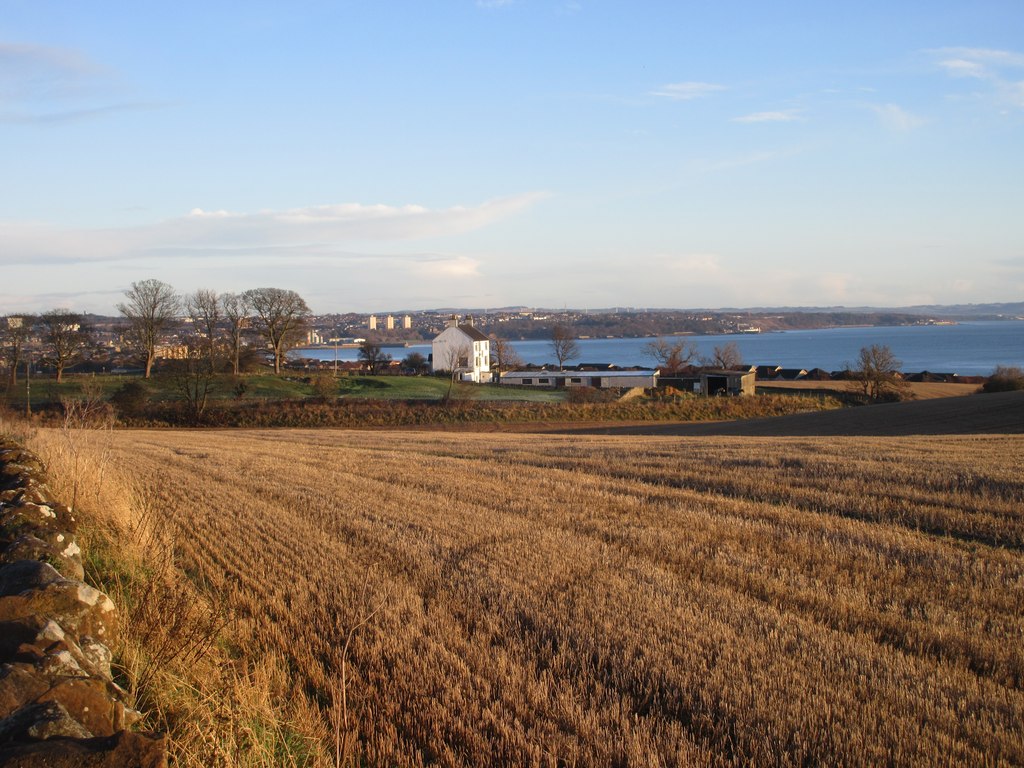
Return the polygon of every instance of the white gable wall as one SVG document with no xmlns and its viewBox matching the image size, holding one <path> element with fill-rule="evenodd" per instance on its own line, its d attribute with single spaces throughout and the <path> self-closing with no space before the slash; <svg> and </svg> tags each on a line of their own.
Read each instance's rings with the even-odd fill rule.
<svg viewBox="0 0 1024 768">
<path fill-rule="evenodd" d="M 434 372 L 451 370 L 451 365 L 454 361 L 460 380 L 481 383 L 491 381 L 489 340 L 476 340 L 457 327 L 448 327 L 432 341 L 432 368 Z M 453 361 L 453 356 L 457 354 L 459 359 Z"/>
</svg>

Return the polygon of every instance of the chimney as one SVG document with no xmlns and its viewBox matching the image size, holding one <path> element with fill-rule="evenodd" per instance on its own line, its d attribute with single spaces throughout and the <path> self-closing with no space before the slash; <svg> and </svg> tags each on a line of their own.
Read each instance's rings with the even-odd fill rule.
<svg viewBox="0 0 1024 768">
<path fill-rule="evenodd" d="M 471 327 L 475 326 L 474 325 L 473 315 L 467 315 L 466 318 L 466 324 Z"/>
<path fill-rule="evenodd" d="M 452 314 L 447 323 L 448 327 L 458 327 L 458 314 Z"/>
</svg>

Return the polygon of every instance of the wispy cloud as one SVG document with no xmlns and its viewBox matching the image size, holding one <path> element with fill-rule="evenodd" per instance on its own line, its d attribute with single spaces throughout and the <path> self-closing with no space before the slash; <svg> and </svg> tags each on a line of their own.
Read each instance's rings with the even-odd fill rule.
<svg viewBox="0 0 1024 768">
<path fill-rule="evenodd" d="M 677 100 L 691 100 L 703 97 L 716 92 L 726 90 L 726 86 L 719 84 L 693 81 L 667 84 L 652 92 L 651 95 Z"/>
<path fill-rule="evenodd" d="M 63 229 L 42 224 L 0 223 L 0 265 L 40 263 L 67 263 L 123 260 L 158 255 L 162 257 L 183 256 L 251 257 L 254 253 L 276 248 L 278 255 L 332 249 L 341 244 L 371 241 L 408 241 L 456 235 L 475 230 L 508 217 L 542 199 L 543 193 L 531 193 L 484 202 L 479 205 L 432 209 L 417 205 L 402 206 L 342 204 L 252 213 L 193 210 L 188 215 L 143 226 L 114 229 Z"/>
<path fill-rule="evenodd" d="M 11 124 L 34 124 L 67 122 L 97 117 L 114 112 L 153 108 L 157 105 L 124 98 L 123 87 L 116 73 L 76 50 L 35 44 L 0 42 L 0 122 Z"/>
<path fill-rule="evenodd" d="M 891 130 L 899 132 L 909 132 L 923 125 L 926 120 L 897 105 L 891 104 L 874 104 L 868 105 L 876 114 L 884 125 Z"/>
<path fill-rule="evenodd" d="M 938 66 L 953 78 L 966 78 L 987 84 L 993 91 L 998 102 L 1024 108 L 1024 80 L 1020 77 L 1024 69 L 1024 54 L 1005 50 L 958 47 L 934 49 L 926 52 L 936 58 Z"/>
<path fill-rule="evenodd" d="M 795 109 L 789 109 L 787 110 L 758 112 L 738 117 L 732 118 L 731 122 L 748 123 L 779 122 L 789 122 L 800 121 L 804 119 L 801 114 L 801 110 Z"/>
</svg>

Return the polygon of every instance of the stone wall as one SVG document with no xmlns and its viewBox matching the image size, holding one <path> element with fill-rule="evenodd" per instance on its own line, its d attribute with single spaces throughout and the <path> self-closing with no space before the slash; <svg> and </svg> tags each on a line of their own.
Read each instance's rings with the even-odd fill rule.
<svg viewBox="0 0 1024 768">
<path fill-rule="evenodd" d="M 116 607 L 106 595 L 84 583 L 81 553 L 75 541 L 75 520 L 70 510 L 52 499 L 40 461 L 32 453 L 0 438 L 0 766 L 112 766 L 147 768 L 167 766 L 165 739 L 126 730 L 141 717 L 124 703 L 125 693 L 112 679 L 110 646 L 118 632 Z"/>
</svg>

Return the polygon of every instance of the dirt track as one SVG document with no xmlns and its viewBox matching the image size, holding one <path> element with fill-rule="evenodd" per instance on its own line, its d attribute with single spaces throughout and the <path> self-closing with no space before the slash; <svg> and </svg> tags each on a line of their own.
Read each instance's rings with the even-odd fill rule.
<svg viewBox="0 0 1024 768">
<path fill-rule="evenodd" d="M 1024 391 L 983 395 L 941 398 L 921 401 L 857 407 L 834 411 L 800 414 L 775 418 L 725 422 L 577 425 L 526 426 L 522 431 L 569 434 L 702 436 L 707 435 L 762 436 L 866 436 L 1024 434 Z"/>
</svg>

